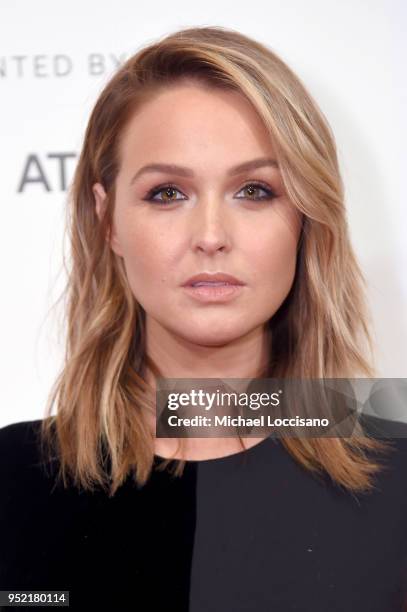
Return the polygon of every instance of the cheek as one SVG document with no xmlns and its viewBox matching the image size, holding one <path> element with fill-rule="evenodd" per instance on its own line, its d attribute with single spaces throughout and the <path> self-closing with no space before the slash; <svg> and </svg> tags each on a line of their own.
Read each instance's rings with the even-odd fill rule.
<svg viewBox="0 0 407 612">
<path fill-rule="evenodd" d="M 161 284 L 165 284 L 167 280 L 173 273 L 177 259 L 169 233 L 156 227 L 154 231 L 133 220 L 127 223 L 123 222 L 118 228 L 117 235 L 120 243 L 129 282 L 135 294 L 140 296 L 151 291 L 152 287 L 158 288 Z"/>
<path fill-rule="evenodd" d="M 282 293 L 287 293 L 292 283 L 294 277 L 296 264 L 298 237 L 298 228 L 291 219 L 281 217 L 258 229 L 255 242 L 251 244 L 251 265 L 254 275 L 256 285 L 261 289 L 276 296 Z"/>
</svg>

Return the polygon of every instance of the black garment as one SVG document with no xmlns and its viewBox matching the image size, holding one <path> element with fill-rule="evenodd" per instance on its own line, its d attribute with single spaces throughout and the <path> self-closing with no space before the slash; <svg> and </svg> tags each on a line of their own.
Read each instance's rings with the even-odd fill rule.
<svg viewBox="0 0 407 612">
<path fill-rule="evenodd" d="M 396 449 L 386 456 L 387 469 L 378 475 L 373 493 L 354 495 L 333 484 L 327 476 L 318 481 L 291 457 L 277 438 L 268 438 L 246 451 L 219 459 L 187 462 L 183 476 L 178 478 L 155 469 L 145 487 L 138 488 L 130 476 L 112 499 L 101 492 L 92 494 L 56 486 L 40 465 L 36 437 L 41 420 L 13 424 L 0 429 L 0 590 L 70 590 L 70 610 L 86 610 L 192 612 L 386 612 L 401 611 L 407 596 L 407 438 L 395 438 L 390 442 Z"/>
</svg>

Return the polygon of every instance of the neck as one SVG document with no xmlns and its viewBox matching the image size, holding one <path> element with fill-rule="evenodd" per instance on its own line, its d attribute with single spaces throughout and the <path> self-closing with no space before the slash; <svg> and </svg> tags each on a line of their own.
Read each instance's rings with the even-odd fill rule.
<svg viewBox="0 0 407 612">
<path fill-rule="evenodd" d="M 252 379 L 264 375 L 270 359 L 271 335 L 269 330 L 264 326 L 257 328 L 248 334 L 230 343 L 220 346 L 207 346 L 194 344 L 169 332 L 153 320 L 146 318 L 146 353 L 164 378 L 185 378 Z M 238 452 L 243 448 L 248 448 L 259 442 L 263 438 L 251 437 L 240 440 L 236 438 L 215 438 L 182 440 L 186 446 L 182 457 L 186 459 L 203 459 L 220 457 Z M 176 457 L 178 440 L 173 438 L 155 438 L 154 447 L 156 453 L 163 457 Z M 155 376 L 147 366 L 146 375 L 151 388 L 156 389 Z M 151 416 L 151 428 L 155 431 L 155 417 Z"/>
<path fill-rule="evenodd" d="M 264 326 L 258 327 L 247 334 L 227 344 L 219 346 L 212 346 L 198 345 L 173 334 L 151 318 L 147 318 L 146 327 L 146 350 L 147 354 L 165 378 L 257 378 L 262 375 L 267 367 L 270 357 L 270 331 Z"/>
</svg>

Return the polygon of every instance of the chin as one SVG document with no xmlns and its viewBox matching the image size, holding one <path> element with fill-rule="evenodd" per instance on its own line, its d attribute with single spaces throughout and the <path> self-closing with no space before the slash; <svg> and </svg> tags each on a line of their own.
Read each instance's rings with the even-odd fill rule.
<svg viewBox="0 0 407 612">
<path fill-rule="evenodd" d="M 208 321 L 208 325 L 199 330 L 195 327 L 190 330 L 185 326 L 182 331 L 177 332 L 179 336 L 183 337 L 186 341 L 200 346 L 215 347 L 220 347 L 235 341 L 247 333 L 247 330 L 237 329 L 233 329 L 218 325 L 217 326 L 211 325 Z"/>
</svg>

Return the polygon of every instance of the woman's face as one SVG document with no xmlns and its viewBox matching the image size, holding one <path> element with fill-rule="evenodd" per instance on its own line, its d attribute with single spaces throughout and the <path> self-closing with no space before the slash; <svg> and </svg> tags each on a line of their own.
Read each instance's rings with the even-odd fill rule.
<svg viewBox="0 0 407 612">
<path fill-rule="evenodd" d="M 263 125 L 247 101 L 237 92 L 204 89 L 197 84 L 183 83 L 159 92 L 133 116 L 125 131 L 120 145 L 121 163 L 116 185 L 116 197 L 110 243 L 113 250 L 122 258 L 133 294 L 146 312 L 147 328 L 161 329 L 189 342 L 205 346 L 220 346 L 263 328 L 285 299 L 293 282 L 301 221 L 299 214 L 286 197 L 278 169 L 270 160 L 274 160 L 274 152 Z M 204 272 L 234 275 L 243 284 L 228 295 L 215 293 L 226 289 L 191 289 L 183 286 L 190 277 Z M 94 184 L 96 210 L 101 214 L 105 194 L 100 184 Z M 247 163 L 262 160 L 251 167 Z"/>
</svg>

